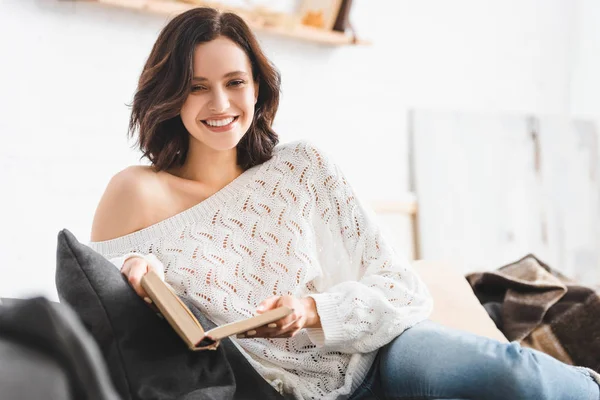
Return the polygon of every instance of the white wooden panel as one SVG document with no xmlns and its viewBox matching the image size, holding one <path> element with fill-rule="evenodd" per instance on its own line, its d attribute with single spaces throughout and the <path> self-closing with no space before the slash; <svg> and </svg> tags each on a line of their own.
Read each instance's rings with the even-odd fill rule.
<svg viewBox="0 0 600 400">
<path fill-rule="evenodd" d="M 461 265 L 464 271 L 494 268 L 514 260 L 529 252 L 547 254 L 542 238 L 540 207 L 540 187 L 534 167 L 535 161 L 535 151 L 530 130 L 530 122 L 526 117 L 516 116 L 466 115 L 461 113 L 418 111 L 413 114 L 412 124 L 415 158 L 415 188 L 419 205 L 419 226 L 422 258 L 447 259 Z"/>
<path fill-rule="evenodd" d="M 529 253 L 533 253 L 551 265 L 585 284 L 599 284 L 600 204 L 598 178 L 597 133 L 593 125 L 582 121 L 572 122 L 565 118 L 545 117 L 540 120 L 523 116 L 483 115 L 446 112 L 418 111 L 412 115 L 411 133 L 413 140 L 415 188 L 419 206 L 419 240 L 421 244 L 421 258 L 450 260 L 462 266 L 464 272 L 495 268 L 515 260 Z"/>
<path fill-rule="evenodd" d="M 556 250 L 555 265 L 576 280 L 592 284 L 600 283 L 599 260 L 600 215 L 599 210 L 597 143 L 597 131 L 592 123 L 584 121 L 571 121 L 554 117 L 542 117 L 540 121 L 540 137 L 542 164 L 543 188 L 548 221 L 548 238 L 551 248 Z"/>
</svg>

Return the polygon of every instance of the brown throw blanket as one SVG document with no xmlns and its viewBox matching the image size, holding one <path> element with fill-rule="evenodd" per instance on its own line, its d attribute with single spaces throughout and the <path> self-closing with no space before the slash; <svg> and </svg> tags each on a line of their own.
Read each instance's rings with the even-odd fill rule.
<svg viewBox="0 0 600 400">
<path fill-rule="evenodd" d="M 524 346 L 540 350 L 568 364 L 584 366 L 600 372 L 600 291 L 579 285 L 545 264 L 532 255 L 527 255 L 523 259 L 494 271 L 473 273 L 469 274 L 467 278 L 480 302 L 484 305 L 500 329 L 510 341 L 518 341 Z"/>
</svg>

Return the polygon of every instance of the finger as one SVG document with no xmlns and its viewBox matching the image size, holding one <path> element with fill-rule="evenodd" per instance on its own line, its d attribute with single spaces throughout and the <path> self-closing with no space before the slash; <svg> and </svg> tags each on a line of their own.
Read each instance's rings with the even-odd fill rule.
<svg viewBox="0 0 600 400">
<path fill-rule="evenodd" d="M 147 263 L 143 262 L 142 263 L 138 263 L 131 267 L 128 274 L 128 280 L 132 287 L 139 296 L 145 299 L 148 298 L 148 300 L 144 300 L 147 302 L 150 302 L 147 294 L 141 285 L 141 280 L 143 276 L 147 273 L 148 269 Z"/>
<path fill-rule="evenodd" d="M 288 327 L 295 322 L 297 322 L 302 316 L 295 312 L 291 314 L 276 321 L 263 326 L 257 329 L 256 334 L 250 336 L 258 337 L 262 335 L 265 335 L 260 337 L 272 337 L 273 335 L 280 334 L 283 327 Z"/>
<path fill-rule="evenodd" d="M 277 335 L 271 337 L 272 339 L 279 338 L 290 338 L 295 336 L 300 330 L 299 329 L 297 330 L 293 330 Z"/>
<path fill-rule="evenodd" d="M 262 301 L 257 308 L 256 313 L 261 313 L 271 309 L 275 307 L 280 299 L 282 297 L 278 296 L 272 296 Z"/>
<path fill-rule="evenodd" d="M 127 276 L 128 276 L 130 268 L 131 268 L 131 263 L 130 263 L 126 261 L 123 265 L 120 271 L 121 271 L 121 273 Z"/>
<path fill-rule="evenodd" d="M 283 328 L 288 326 L 296 320 L 288 317 L 285 317 L 273 323 L 276 325 L 271 327 L 270 332 L 279 332 L 283 330 Z"/>
<path fill-rule="evenodd" d="M 299 330 L 302 328 L 301 323 L 301 318 L 298 318 L 298 319 L 287 324 L 281 327 L 279 331 L 279 334 L 283 334 L 292 331 Z"/>
<path fill-rule="evenodd" d="M 141 283 L 141 278 L 136 277 L 140 273 L 136 273 L 137 269 L 148 268 L 144 266 L 144 260 L 138 257 L 131 257 L 124 262 L 121 272 L 127 279 L 129 284 L 133 288 L 137 295 L 143 298 L 148 304 L 152 304 L 151 299 L 147 295 L 141 284 L 142 283 L 138 284 L 138 279 Z M 152 306 L 153 309 L 158 312 L 157 307 Z M 132 270 L 134 271 L 132 275 Z M 130 275 L 132 277 L 130 280 Z"/>
<path fill-rule="evenodd" d="M 281 328 L 282 329 L 287 326 L 302 318 L 302 313 L 293 309 L 291 314 L 288 315 L 284 317 L 277 321 L 276 322 L 277 326 Z"/>
<path fill-rule="evenodd" d="M 269 337 L 273 338 L 282 337 L 290 337 L 290 334 L 295 331 L 299 331 L 302 327 L 301 318 L 299 318 L 286 324 L 282 326 L 278 329 L 274 329 L 274 330 Z"/>
<path fill-rule="evenodd" d="M 134 255 L 129 257 L 123 262 L 123 264 L 121 268 L 121 272 L 127 276 L 129 272 L 133 266 L 146 262 L 146 260 L 140 256 Z"/>
<path fill-rule="evenodd" d="M 271 324 L 261 326 L 261 327 L 242 333 L 243 337 L 250 338 L 264 338 L 271 337 L 275 333 L 279 331 L 276 323 L 269 323 Z"/>
</svg>

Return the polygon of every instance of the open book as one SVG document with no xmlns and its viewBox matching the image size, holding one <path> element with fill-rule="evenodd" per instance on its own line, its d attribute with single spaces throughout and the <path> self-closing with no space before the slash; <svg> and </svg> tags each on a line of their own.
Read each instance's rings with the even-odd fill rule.
<svg viewBox="0 0 600 400">
<path fill-rule="evenodd" d="M 154 271 L 150 270 L 142 279 L 141 284 L 158 309 L 188 346 L 192 350 L 214 349 L 218 345 L 218 341 L 226 337 L 248 331 L 276 321 L 292 313 L 293 310 L 287 307 L 281 307 L 249 318 L 219 326 L 205 332 L 201 325 L 190 310 L 179 298 L 168 284 L 162 281 Z"/>
</svg>

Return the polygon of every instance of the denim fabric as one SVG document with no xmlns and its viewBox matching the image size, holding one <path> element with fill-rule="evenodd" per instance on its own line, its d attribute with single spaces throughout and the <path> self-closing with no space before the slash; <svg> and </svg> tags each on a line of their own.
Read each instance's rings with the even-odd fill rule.
<svg viewBox="0 0 600 400">
<path fill-rule="evenodd" d="M 446 399 L 463 400 L 467 399 L 488 400 L 600 400 L 600 388 L 586 370 L 567 365 L 541 352 L 522 347 L 516 342 L 504 343 L 465 332 L 444 327 L 431 321 L 424 321 L 405 332 L 380 350 L 372 367 L 364 381 L 351 396 L 351 400 L 378 399 L 401 399 L 405 400 Z"/>
</svg>

